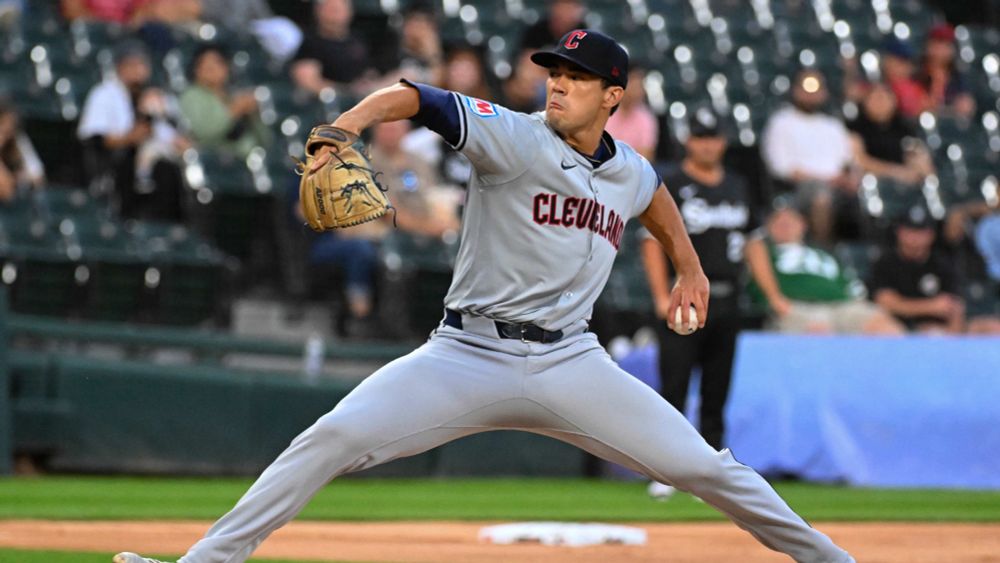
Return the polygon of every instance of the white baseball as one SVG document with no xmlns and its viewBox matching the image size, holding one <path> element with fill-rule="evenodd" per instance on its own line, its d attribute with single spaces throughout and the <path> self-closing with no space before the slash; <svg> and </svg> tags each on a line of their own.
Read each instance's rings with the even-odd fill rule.
<svg viewBox="0 0 1000 563">
<path fill-rule="evenodd" d="M 671 329 L 682 335 L 687 335 L 693 333 L 698 327 L 699 322 L 696 309 L 692 306 L 689 306 L 689 320 L 687 328 L 682 326 L 682 311 L 681 307 L 678 307 L 675 312 L 674 321 Z"/>
</svg>

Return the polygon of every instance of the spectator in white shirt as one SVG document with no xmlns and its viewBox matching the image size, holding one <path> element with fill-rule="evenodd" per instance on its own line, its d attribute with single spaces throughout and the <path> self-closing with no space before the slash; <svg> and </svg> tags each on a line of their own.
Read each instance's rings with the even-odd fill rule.
<svg viewBox="0 0 1000 563">
<path fill-rule="evenodd" d="M 182 191 L 182 178 L 176 160 L 180 153 L 190 146 L 190 142 L 176 131 L 170 106 L 175 105 L 160 91 L 146 87 L 151 71 L 146 51 L 140 43 L 129 41 L 118 47 L 115 58 L 116 75 L 96 86 L 87 95 L 76 134 L 84 143 L 91 163 L 90 176 L 112 175 L 123 216 L 173 220 L 180 219 L 180 199 Z"/>
<path fill-rule="evenodd" d="M 762 156 L 773 177 L 794 186 L 802 208 L 808 209 L 811 232 L 817 243 L 827 245 L 832 242 L 835 198 L 851 195 L 857 192 L 858 178 L 854 171 L 855 153 L 849 132 L 840 120 L 821 111 L 828 99 L 828 93 L 823 75 L 815 70 L 808 69 L 798 73 L 792 87 L 792 104 L 776 112 L 769 120 L 763 134 Z"/>
</svg>

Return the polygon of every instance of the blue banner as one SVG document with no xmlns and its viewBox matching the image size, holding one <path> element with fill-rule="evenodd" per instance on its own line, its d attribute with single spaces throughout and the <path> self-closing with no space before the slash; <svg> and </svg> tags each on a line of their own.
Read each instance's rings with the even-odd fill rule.
<svg viewBox="0 0 1000 563">
<path fill-rule="evenodd" d="M 727 444 L 739 460 L 764 474 L 791 474 L 810 481 L 842 482 L 859 486 L 898 487 L 1000 488 L 1000 338 L 924 336 L 885 338 L 845 336 L 796 336 L 762 333 L 744 333 L 739 339 L 727 416 Z M 655 352 L 641 349 L 622 361 L 623 368 L 647 382 L 655 381 Z"/>
</svg>

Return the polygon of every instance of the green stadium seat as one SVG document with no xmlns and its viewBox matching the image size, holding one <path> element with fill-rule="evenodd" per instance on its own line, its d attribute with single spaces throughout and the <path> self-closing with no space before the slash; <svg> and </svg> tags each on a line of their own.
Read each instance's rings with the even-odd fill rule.
<svg viewBox="0 0 1000 563">
<path fill-rule="evenodd" d="M 90 279 L 88 284 L 86 306 L 81 316 L 90 319 L 113 321 L 130 321 L 143 320 L 143 311 L 147 290 L 144 281 L 148 266 L 138 261 L 134 262 L 103 261 L 94 264 L 90 269 Z"/>
<path fill-rule="evenodd" d="M 172 325 L 196 325 L 216 318 L 225 302 L 224 272 L 221 266 L 207 263 L 174 263 L 162 271 L 159 285 L 156 289 L 155 307 L 152 318 L 155 322 Z"/>
<path fill-rule="evenodd" d="M 855 36 L 859 36 L 865 34 L 870 27 L 875 23 L 876 15 L 872 8 L 871 2 L 863 0 L 843 0 L 830 3 L 835 18 L 842 20 L 850 25 Z"/>
<path fill-rule="evenodd" d="M 209 224 L 207 228 L 212 234 L 213 240 L 225 253 L 244 260 L 250 259 L 254 245 L 267 231 L 262 225 L 271 225 L 271 211 L 275 202 L 270 191 L 275 187 L 266 170 L 263 171 L 262 184 L 258 184 L 246 161 L 231 154 L 219 151 L 201 151 L 198 158 L 204 177 L 204 186 L 212 195 L 209 201 L 200 200 L 206 207 Z"/>
<path fill-rule="evenodd" d="M 496 34 L 508 33 L 512 31 L 520 31 L 517 21 L 511 18 L 508 13 L 506 3 L 493 0 L 474 0 L 463 2 L 463 4 L 475 7 L 477 16 L 476 22 L 480 29 L 487 37 Z"/>
<path fill-rule="evenodd" d="M 212 240 L 222 251 L 245 262 L 253 258 L 253 250 L 258 242 L 270 238 L 270 226 L 273 220 L 272 211 L 275 204 L 274 198 L 269 195 L 253 194 L 224 194 L 213 200 L 211 207 Z"/>
<path fill-rule="evenodd" d="M 152 294 L 149 313 L 151 321 L 173 325 L 189 325 L 198 324 L 214 318 L 219 308 L 225 304 L 228 287 L 226 257 L 219 249 L 181 225 L 145 221 L 132 224 L 130 230 L 151 252 L 150 261 L 151 267 L 146 276 L 145 282 Z"/>
<path fill-rule="evenodd" d="M 834 249 L 834 255 L 841 263 L 844 268 L 852 270 L 860 280 L 866 280 L 870 276 L 873 265 L 879 257 L 880 251 L 879 247 L 875 244 L 864 242 L 841 242 L 836 245 Z"/>
<path fill-rule="evenodd" d="M 993 27 L 983 26 L 968 26 L 969 38 L 978 59 L 981 59 L 986 53 L 1000 53 L 1000 30 Z"/>
<path fill-rule="evenodd" d="M 231 153 L 223 151 L 205 149 L 197 151 L 197 160 L 203 170 L 205 187 L 215 194 L 256 195 L 260 193 L 255 186 L 253 176 L 245 160 Z"/>
<path fill-rule="evenodd" d="M 275 123 L 280 124 L 283 118 L 291 115 L 299 117 L 306 124 L 323 122 L 328 120 L 327 107 L 311 93 L 296 88 L 288 80 L 263 84 L 258 90 L 258 94 L 262 108 L 272 108 L 276 115 Z"/>
<path fill-rule="evenodd" d="M 389 234 L 382 243 L 382 253 L 387 268 L 395 270 L 421 270 L 445 272 L 451 273 L 457 251 L 457 245 L 445 243 L 437 239 L 413 235 L 396 230 Z"/>
<path fill-rule="evenodd" d="M 173 263 L 222 265 L 227 257 L 207 240 L 183 225 L 154 221 L 131 221 L 126 226 L 129 235 L 135 238 L 140 247 L 149 252 L 151 262 L 155 264 L 168 264 Z"/>
<path fill-rule="evenodd" d="M 85 280 L 81 282 L 86 288 L 86 298 L 81 314 L 87 318 L 118 321 L 135 320 L 140 314 L 141 300 L 144 289 L 144 278 L 148 265 L 148 253 L 143 251 L 141 243 L 120 224 L 91 215 L 79 214 L 74 217 L 65 217 L 59 223 L 69 221 L 72 225 L 72 236 L 81 249 L 81 262 L 85 265 L 87 274 Z"/>
<path fill-rule="evenodd" d="M 402 301 L 404 319 L 401 322 L 412 331 L 420 333 L 432 330 L 441 316 L 441 307 L 452 277 L 452 269 L 457 251 L 457 244 L 447 244 L 439 240 L 420 236 L 414 236 L 398 230 L 390 233 L 382 243 L 380 252 L 387 274 L 391 279 L 402 280 L 398 287 L 406 294 Z"/>
<path fill-rule="evenodd" d="M 16 312 L 60 316 L 70 316 L 76 309 L 79 302 L 79 248 L 74 254 L 74 248 L 59 230 L 59 226 L 26 216 L 8 216 L 0 219 L 0 230 L 7 241 L 3 255 L 4 282 L 9 286 L 11 294 L 11 309 Z"/>
<path fill-rule="evenodd" d="M 70 33 L 78 50 L 87 48 L 84 43 L 89 44 L 90 52 L 95 55 L 102 49 L 112 47 L 123 39 L 127 32 L 126 28 L 116 23 L 96 21 L 78 20 L 70 24 Z"/>
<path fill-rule="evenodd" d="M 36 205 L 40 212 L 52 216 L 76 216 L 107 217 L 109 213 L 108 207 L 92 197 L 85 189 L 75 187 L 50 184 L 43 190 L 34 191 L 33 197 L 36 201 Z"/>
<path fill-rule="evenodd" d="M 892 218 L 897 217 L 904 213 L 915 205 L 920 205 L 924 200 L 924 196 L 919 186 L 903 184 L 887 178 L 880 178 L 878 181 L 878 193 L 884 205 L 883 209 L 882 216 L 888 218 Z"/>
<path fill-rule="evenodd" d="M 449 17 L 439 20 L 439 33 L 444 43 L 461 43 L 466 41 L 465 28 L 461 20 L 457 17 Z"/>
<path fill-rule="evenodd" d="M 607 34 L 617 38 L 623 38 L 636 32 L 636 27 L 633 21 L 632 12 L 627 2 L 599 2 L 590 4 L 586 19 L 587 26 L 600 30 Z"/>
<path fill-rule="evenodd" d="M 19 109 L 30 102 L 32 98 L 44 95 L 44 89 L 37 83 L 34 64 L 28 59 L 28 55 L 25 51 L 21 56 L 9 62 L 5 61 L 0 65 L 0 95 L 17 100 Z"/>
<path fill-rule="evenodd" d="M 21 18 L 21 30 L 26 41 L 33 43 L 39 40 L 43 41 L 66 33 L 66 25 L 61 16 L 58 0 L 36 0 L 26 3 L 26 9 Z"/>
</svg>

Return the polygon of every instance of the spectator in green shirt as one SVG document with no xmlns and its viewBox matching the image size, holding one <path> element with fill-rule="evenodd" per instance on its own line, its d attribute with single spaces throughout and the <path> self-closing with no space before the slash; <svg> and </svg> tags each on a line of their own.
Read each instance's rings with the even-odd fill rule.
<svg viewBox="0 0 1000 563">
<path fill-rule="evenodd" d="M 240 157 L 246 157 L 254 146 L 266 145 L 269 138 L 268 132 L 258 118 L 256 101 L 251 91 L 235 93 L 230 92 L 228 59 L 220 46 L 206 45 L 198 50 L 192 58 L 193 84 L 180 97 L 181 109 L 188 123 L 189 131 L 200 148 L 219 149 L 228 151 Z"/>
<path fill-rule="evenodd" d="M 863 284 L 851 271 L 844 268 L 835 257 L 823 250 L 805 243 L 806 222 L 800 211 L 780 200 L 764 227 L 756 231 L 746 245 L 745 254 L 752 277 L 748 293 L 758 301 L 766 303 L 771 311 L 774 329 L 786 333 L 828 333 L 901 334 L 905 331 L 901 324 L 876 305 L 865 298 L 866 291 Z"/>
</svg>

